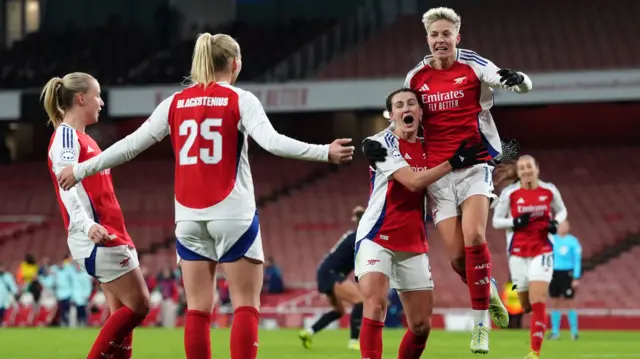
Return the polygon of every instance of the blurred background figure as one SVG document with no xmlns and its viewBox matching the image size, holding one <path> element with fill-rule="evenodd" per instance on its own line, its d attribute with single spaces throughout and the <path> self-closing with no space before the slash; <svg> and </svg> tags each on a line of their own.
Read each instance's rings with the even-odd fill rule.
<svg viewBox="0 0 640 359">
<path fill-rule="evenodd" d="M 178 302 L 180 294 L 178 283 L 178 278 L 174 272 L 170 264 L 166 263 L 164 267 L 162 268 L 155 281 L 155 287 L 151 290 L 161 294 L 162 301 L 161 304 L 161 322 L 163 327 L 172 327 L 175 325 L 178 308 Z"/>
<path fill-rule="evenodd" d="M 502 293 L 501 298 L 507 309 L 509 313 L 509 329 L 518 329 L 522 328 L 522 323 L 523 311 L 522 306 L 519 299 L 518 293 L 515 289 L 513 282 L 509 279 L 504 285 Z"/>
<path fill-rule="evenodd" d="M 69 326 L 70 314 L 72 304 L 72 297 L 74 290 L 74 284 L 77 274 L 77 270 L 75 269 L 75 265 L 71 259 L 70 255 L 65 255 L 64 257 L 53 272 L 52 288 L 58 301 L 58 318 L 57 322 L 60 327 L 65 327 Z"/>
<path fill-rule="evenodd" d="M 403 326 L 404 313 L 401 301 L 399 296 L 397 290 L 391 288 L 389 291 L 387 311 L 387 315 L 385 319 L 385 328 L 402 328 Z"/>
<path fill-rule="evenodd" d="M 569 222 L 565 221 L 559 227 L 558 232 L 554 237 L 554 268 L 553 277 L 550 285 L 549 292 L 551 299 L 551 305 L 553 309 L 551 312 L 551 331 L 549 334 L 549 339 L 558 339 L 560 336 L 560 330 L 562 313 L 566 312 L 569 325 L 571 338 L 574 340 L 578 339 L 578 315 L 576 311 L 574 299 L 576 291 L 578 287 L 582 272 L 582 248 L 577 237 L 571 234 Z"/>
<path fill-rule="evenodd" d="M 71 280 L 71 291 L 72 293 L 70 299 L 71 303 L 75 309 L 76 317 L 76 324 L 81 327 L 87 326 L 88 322 L 88 305 L 89 299 L 93 291 L 93 279 L 84 269 L 72 261 L 70 263 L 70 268 L 68 269 Z"/>
<path fill-rule="evenodd" d="M 0 326 L 2 328 L 6 309 L 17 299 L 19 291 L 15 281 L 14 275 L 9 271 L 7 269 L 4 263 L 0 262 Z"/>
<path fill-rule="evenodd" d="M 280 269 L 275 262 L 273 257 L 269 256 L 266 260 L 264 268 L 264 280 L 263 291 L 273 294 L 279 294 L 283 293 L 285 289 L 283 277 Z"/>
</svg>

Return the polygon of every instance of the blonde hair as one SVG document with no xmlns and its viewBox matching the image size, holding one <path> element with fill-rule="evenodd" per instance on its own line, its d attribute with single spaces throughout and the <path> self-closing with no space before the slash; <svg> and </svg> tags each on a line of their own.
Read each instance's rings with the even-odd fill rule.
<svg viewBox="0 0 640 359">
<path fill-rule="evenodd" d="M 456 32 L 459 32 L 461 25 L 461 18 L 453 9 L 445 7 L 439 7 L 437 8 L 433 8 L 424 13 L 422 21 L 426 30 L 435 22 L 441 20 L 446 20 L 450 22 L 455 26 Z"/>
<path fill-rule="evenodd" d="M 238 43 L 230 36 L 226 34 L 218 34 L 212 35 L 209 33 L 204 33 L 199 35 L 194 48 L 190 78 L 192 83 L 195 83 L 207 85 L 216 81 L 215 75 L 216 71 L 222 71 L 226 70 L 229 64 L 229 60 L 240 56 L 240 51 Z"/>
<path fill-rule="evenodd" d="M 41 93 L 41 100 L 44 100 L 44 107 L 49 117 L 48 124 L 53 124 L 54 128 L 60 125 L 63 121 L 65 113 L 72 108 L 74 102 L 74 98 L 77 93 L 86 93 L 90 86 L 91 80 L 95 80 L 91 75 L 81 72 L 74 72 L 66 75 L 62 78 L 56 77 L 51 78 L 44 87 Z"/>
</svg>

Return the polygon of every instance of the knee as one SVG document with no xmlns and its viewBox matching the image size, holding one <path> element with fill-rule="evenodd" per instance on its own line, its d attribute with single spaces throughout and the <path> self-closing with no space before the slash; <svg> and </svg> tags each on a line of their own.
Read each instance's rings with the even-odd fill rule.
<svg viewBox="0 0 640 359">
<path fill-rule="evenodd" d="M 387 298 L 385 297 L 374 296 L 366 299 L 364 303 L 365 311 L 368 315 L 365 316 L 370 317 L 375 320 L 380 320 L 385 316 L 387 308 Z"/>
<path fill-rule="evenodd" d="M 478 227 L 479 228 L 473 228 L 464 232 L 464 235 L 465 245 L 470 246 L 474 246 L 481 245 L 485 243 L 486 243 L 486 236 L 484 232 L 485 232 L 482 228 Z"/>
<path fill-rule="evenodd" d="M 429 334 L 431 327 L 431 316 L 422 316 L 424 317 L 412 318 L 408 318 L 408 326 L 410 331 L 414 334 L 418 336 L 425 336 Z"/>
<path fill-rule="evenodd" d="M 149 295 L 147 295 L 142 297 L 138 300 L 136 302 L 132 309 L 138 316 L 145 317 L 147 316 L 150 310 L 151 306 L 150 299 Z"/>
</svg>

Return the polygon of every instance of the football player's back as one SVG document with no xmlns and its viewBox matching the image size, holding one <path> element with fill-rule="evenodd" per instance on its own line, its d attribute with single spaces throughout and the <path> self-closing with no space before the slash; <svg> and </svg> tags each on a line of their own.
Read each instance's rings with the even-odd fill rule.
<svg viewBox="0 0 640 359">
<path fill-rule="evenodd" d="M 175 94 L 169 112 L 169 123 L 172 143 L 176 157 L 175 176 L 176 206 L 189 210 L 213 211 L 213 207 L 219 207 L 225 212 L 232 209 L 228 203 L 240 200 L 244 202 L 248 210 L 255 211 L 253 188 L 247 153 L 247 136 L 241 124 L 240 107 L 241 90 L 226 84 L 215 83 L 208 86 L 196 85 Z"/>
</svg>

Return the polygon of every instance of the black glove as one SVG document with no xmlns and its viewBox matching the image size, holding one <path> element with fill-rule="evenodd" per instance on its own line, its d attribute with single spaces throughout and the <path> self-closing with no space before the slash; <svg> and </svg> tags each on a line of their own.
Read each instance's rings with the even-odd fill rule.
<svg viewBox="0 0 640 359">
<path fill-rule="evenodd" d="M 549 233 L 554 235 L 557 234 L 559 224 L 558 221 L 554 220 L 550 220 L 549 223 L 548 227 L 548 231 Z"/>
<path fill-rule="evenodd" d="M 513 219 L 513 226 L 514 230 L 517 230 L 523 228 L 528 225 L 531 215 L 531 213 L 525 213 L 520 216 Z"/>
<path fill-rule="evenodd" d="M 518 141 L 514 139 L 509 138 L 505 138 L 501 140 L 502 153 L 499 159 L 502 162 L 512 162 L 517 160 L 520 154 L 520 145 Z"/>
<path fill-rule="evenodd" d="M 387 151 L 380 142 L 369 139 L 365 139 L 362 143 L 362 150 L 366 158 L 374 169 L 376 168 L 375 162 L 384 162 L 387 155 Z"/>
<path fill-rule="evenodd" d="M 505 68 L 504 69 L 500 69 L 497 73 L 501 76 L 500 81 L 503 85 L 510 87 L 515 86 L 520 84 L 524 81 L 524 77 L 520 74 L 514 70 Z"/>
<path fill-rule="evenodd" d="M 454 155 L 448 160 L 454 170 L 465 168 L 479 163 L 485 162 L 482 158 L 486 157 L 486 148 L 481 144 L 473 145 L 475 146 L 466 147 L 466 141 L 463 142 L 456 151 Z"/>
</svg>

